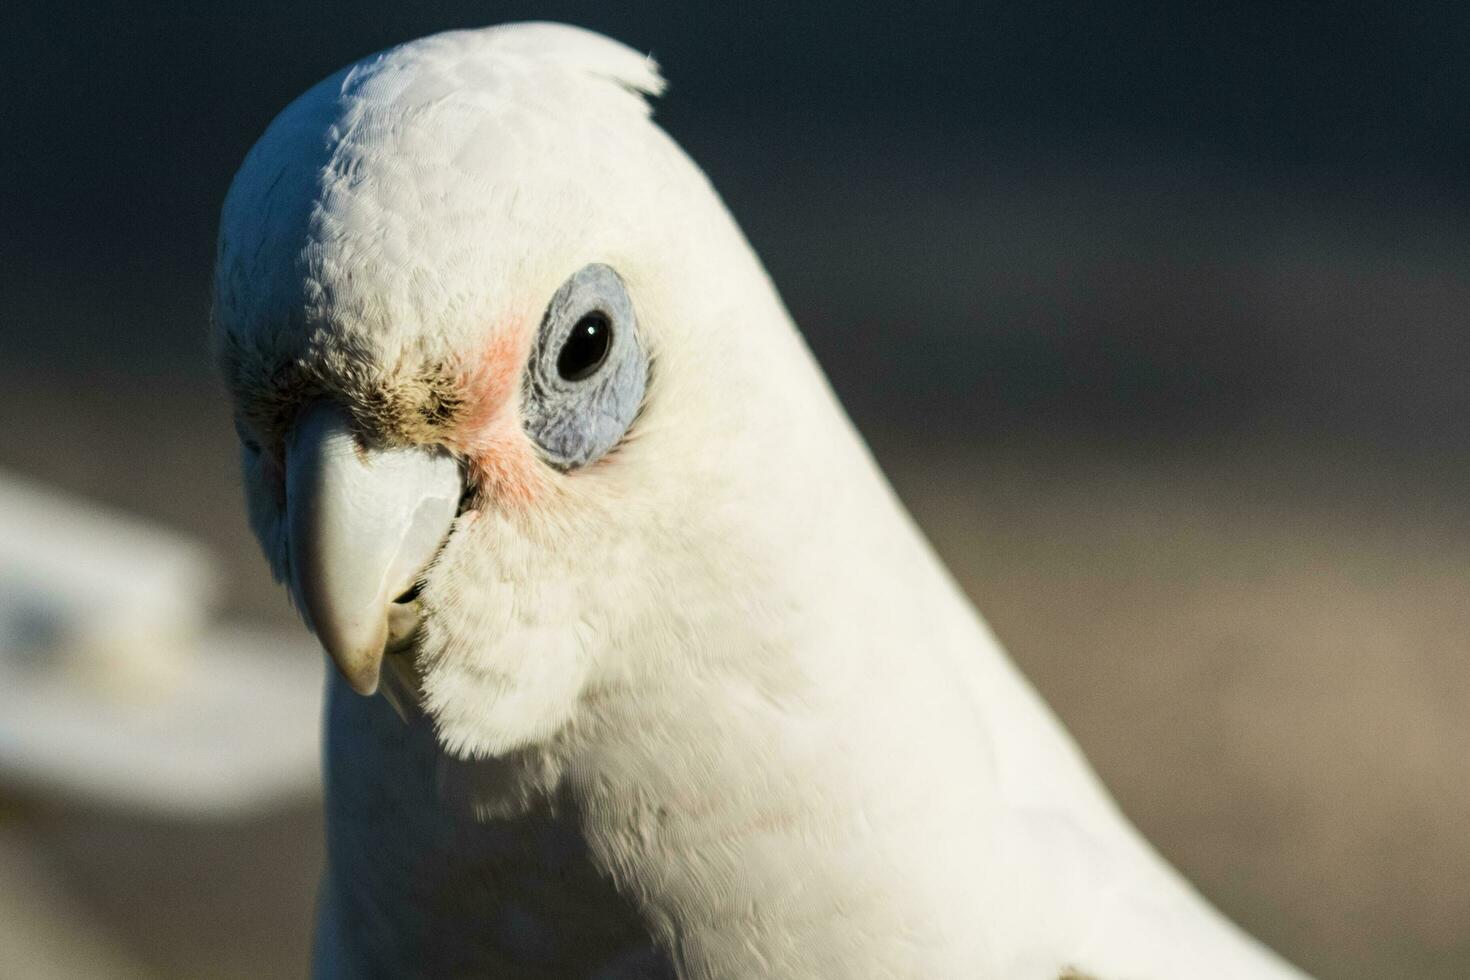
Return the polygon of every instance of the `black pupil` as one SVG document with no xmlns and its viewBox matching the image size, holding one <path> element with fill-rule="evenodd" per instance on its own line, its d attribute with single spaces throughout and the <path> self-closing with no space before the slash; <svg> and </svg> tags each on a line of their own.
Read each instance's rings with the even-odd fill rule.
<svg viewBox="0 0 1470 980">
<path fill-rule="evenodd" d="M 606 358 L 612 342 L 612 327 L 606 316 L 598 311 L 585 315 L 576 323 L 563 345 L 557 359 L 557 369 L 560 376 L 567 381 L 580 381 L 592 375 Z"/>
</svg>

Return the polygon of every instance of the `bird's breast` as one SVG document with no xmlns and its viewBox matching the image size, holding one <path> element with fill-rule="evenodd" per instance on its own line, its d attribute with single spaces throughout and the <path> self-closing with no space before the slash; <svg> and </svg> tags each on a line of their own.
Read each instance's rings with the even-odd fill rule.
<svg viewBox="0 0 1470 980">
<path fill-rule="evenodd" d="M 480 766 L 452 761 L 437 748 L 430 725 L 422 717 L 405 725 L 380 698 L 358 698 L 334 679 L 330 682 L 326 747 L 328 865 L 318 925 L 317 974 L 323 976 L 441 976 L 657 978 L 674 974 L 632 906 L 593 865 L 576 824 L 539 804 L 487 816 L 475 808 L 485 794 L 516 791 L 493 783 L 517 779 L 504 762 Z"/>
</svg>

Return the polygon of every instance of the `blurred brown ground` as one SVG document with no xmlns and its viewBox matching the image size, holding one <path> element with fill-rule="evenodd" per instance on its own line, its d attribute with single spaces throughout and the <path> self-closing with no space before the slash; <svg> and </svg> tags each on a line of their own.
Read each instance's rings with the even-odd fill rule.
<svg viewBox="0 0 1470 980">
<path fill-rule="evenodd" d="M 1101 456 L 1094 450 L 1052 447 L 1051 452 L 985 456 L 943 454 L 939 465 L 894 466 L 896 481 L 935 543 L 1017 660 L 1062 717 L 1125 809 L 1145 833 L 1200 889 L 1246 928 L 1321 977 L 1461 977 L 1470 975 L 1470 883 L 1464 873 L 1470 812 L 1464 751 L 1470 742 L 1466 539 L 1470 516 L 1462 498 L 1425 496 L 1421 474 L 1371 471 L 1352 461 L 1283 448 L 1182 459 Z"/>
<path fill-rule="evenodd" d="M 879 456 L 931 539 L 1141 828 L 1206 894 L 1253 932 L 1324 978 L 1470 976 L 1470 881 L 1464 873 L 1470 812 L 1463 751 L 1470 742 L 1466 539 L 1470 512 L 1451 470 L 1405 473 L 1351 451 L 1288 446 L 1157 451 L 1057 441 L 1009 448 L 879 439 Z M 272 977 L 304 974 L 321 827 L 314 801 L 256 820 L 218 825 L 170 825 L 32 800 L 12 800 L 0 814 L 0 905 L 27 908 L 51 933 L 26 932 L 28 942 L 61 943 L 85 970 L 83 936 L 105 947 L 118 975 L 174 977 Z M 79 412 L 40 388 L 16 393 L 43 407 L 44 430 L 7 429 L 0 437 L 0 457 L 8 466 L 180 526 L 214 545 L 234 578 L 228 613 L 285 621 L 290 614 L 257 560 L 239 515 L 226 410 L 208 392 L 145 392 L 106 411 Z M 0 948 L 26 923 L 0 916 Z M 59 454 L 54 447 L 83 443 L 108 451 Z"/>
</svg>

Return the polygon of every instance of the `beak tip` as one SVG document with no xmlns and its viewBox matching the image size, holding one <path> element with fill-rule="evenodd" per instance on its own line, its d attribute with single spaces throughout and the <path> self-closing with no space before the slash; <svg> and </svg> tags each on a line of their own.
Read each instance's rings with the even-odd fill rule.
<svg viewBox="0 0 1470 980">
<path fill-rule="evenodd" d="M 366 697 L 374 695 L 378 690 L 380 679 L 379 663 L 375 660 L 370 664 L 364 664 L 355 671 L 350 672 L 339 668 L 348 685 L 356 694 Z"/>
<path fill-rule="evenodd" d="M 319 633 L 317 638 L 347 684 L 359 695 L 369 696 L 377 692 L 386 637 L 386 617 L 384 623 L 368 635 L 360 635 L 350 638 L 334 635 L 325 636 Z"/>
</svg>

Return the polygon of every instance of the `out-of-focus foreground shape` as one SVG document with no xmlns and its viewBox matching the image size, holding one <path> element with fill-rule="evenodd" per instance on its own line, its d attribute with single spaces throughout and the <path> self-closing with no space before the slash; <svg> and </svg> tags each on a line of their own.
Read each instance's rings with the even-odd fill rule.
<svg viewBox="0 0 1470 980">
<path fill-rule="evenodd" d="M 182 819 L 232 817 L 315 794 L 318 779 L 317 732 L 321 660 L 307 636 L 210 623 L 211 607 L 219 587 L 212 558 L 192 541 L 0 472 L 0 795 L 70 801 Z"/>
</svg>

